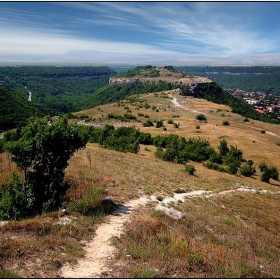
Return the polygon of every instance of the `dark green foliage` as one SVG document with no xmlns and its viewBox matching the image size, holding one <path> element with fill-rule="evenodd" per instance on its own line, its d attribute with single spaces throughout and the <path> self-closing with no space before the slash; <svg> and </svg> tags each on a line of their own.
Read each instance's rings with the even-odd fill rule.
<svg viewBox="0 0 280 280">
<path fill-rule="evenodd" d="M 21 92 L 15 89 L 4 86 L 0 86 L 0 130 L 7 130 L 21 125 L 25 125 L 27 123 L 27 119 L 32 116 L 42 116 L 43 114 L 39 112 L 39 111 L 34 105 L 27 101 L 27 97 L 21 94 Z"/>
<path fill-rule="evenodd" d="M 150 127 L 154 125 L 152 121 L 150 120 L 148 120 L 142 124 L 144 125 L 142 126 L 146 127 Z"/>
<path fill-rule="evenodd" d="M 50 115 L 59 115 L 68 112 L 78 111 L 85 108 L 83 104 L 88 95 L 104 85 L 108 84 L 110 76 L 117 74 L 114 70 L 104 66 L 94 67 L 89 66 L 85 67 L 65 67 L 43 66 L 22 66 L 20 67 L 0 67 L 0 73 L 8 79 L 10 84 L 16 91 L 21 93 L 27 99 L 28 94 L 27 90 L 32 93 L 32 103 L 36 105 L 43 112 Z M 24 88 L 25 85 L 27 89 Z"/>
<path fill-rule="evenodd" d="M 192 160 L 197 162 L 201 162 L 206 160 L 210 158 L 215 152 L 208 141 L 201 139 L 189 139 L 188 141 L 183 137 L 174 134 L 170 134 L 166 136 L 158 136 L 154 137 L 154 145 L 158 147 L 156 154 L 156 156 L 163 159 L 163 160 L 170 161 L 178 163 L 183 163 L 188 161 L 186 160 Z M 165 148 L 165 150 L 162 149 Z"/>
<path fill-rule="evenodd" d="M 270 167 L 270 175 L 272 179 L 277 180 L 279 179 L 279 174 L 278 170 L 275 166 L 271 166 L 273 167 Z"/>
<path fill-rule="evenodd" d="M 207 119 L 205 115 L 203 114 L 198 114 L 195 118 L 200 121 L 207 121 Z"/>
<path fill-rule="evenodd" d="M 261 181 L 268 183 L 269 183 L 271 177 L 269 167 L 268 168 L 267 164 L 263 163 L 259 165 L 259 168 L 262 173 L 261 176 Z"/>
<path fill-rule="evenodd" d="M 208 161 L 203 165 L 206 167 L 206 168 L 214 170 L 221 172 L 223 172 L 227 173 L 228 171 L 228 169 L 222 165 L 220 164 Z"/>
<path fill-rule="evenodd" d="M 186 172 L 191 175 L 195 175 L 194 174 L 196 170 L 195 167 L 192 165 L 186 164 L 185 169 Z"/>
<path fill-rule="evenodd" d="M 238 165 L 236 163 L 230 162 L 232 163 L 228 163 L 228 173 L 231 174 L 236 174 L 238 170 Z"/>
<path fill-rule="evenodd" d="M 230 125 L 229 121 L 225 120 L 221 123 L 223 124 L 221 125 L 228 126 Z"/>
<path fill-rule="evenodd" d="M 12 154 L 11 158 L 24 173 L 24 178 L 22 194 L 22 202 L 24 206 L 20 211 L 22 216 L 30 216 L 57 209 L 61 206 L 62 199 L 66 192 L 69 186 L 64 180 L 64 173 L 65 169 L 68 165 L 68 161 L 75 152 L 81 148 L 85 147 L 86 139 L 79 132 L 77 125 L 68 125 L 66 118 L 62 118 L 54 123 L 49 119 L 45 118 L 41 119 L 36 118 L 32 118 L 27 125 L 20 130 L 18 139 L 13 141 L 8 141 L 4 148 Z"/>
<path fill-rule="evenodd" d="M 186 73 L 191 73 L 192 75 L 196 75 L 205 77 L 209 77 L 214 80 L 219 84 L 226 88 L 240 88 L 246 91 L 263 91 L 266 93 L 280 92 L 280 83 L 279 79 L 280 71 L 280 67 L 270 66 L 250 66 L 252 67 L 244 66 L 209 66 L 205 67 L 201 66 L 178 66 L 174 67 L 179 71 L 182 71 Z M 238 75 L 233 74 L 238 72 Z"/>
<path fill-rule="evenodd" d="M 127 78 L 134 77 L 139 75 L 142 77 L 156 77 L 160 76 L 158 69 L 157 71 L 155 66 L 148 65 L 146 66 L 139 66 L 133 69 L 126 71 L 128 72 L 123 72 L 118 74 L 117 77 L 129 77 Z"/>
<path fill-rule="evenodd" d="M 226 156 L 228 154 L 229 150 L 228 146 L 227 145 L 227 141 L 224 139 L 223 138 L 220 142 L 220 146 L 218 147 L 219 151 L 222 156 Z"/>
<path fill-rule="evenodd" d="M 279 173 L 276 167 L 274 166 L 270 166 L 270 167 L 265 163 L 263 163 L 259 165 L 259 168 L 262 173 L 261 176 L 261 181 L 268 183 L 269 183 L 270 179 L 278 180 L 279 178 Z"/>
<path fill-rule="evenodd" d="M 236 165 L 234 166 L 239 167 L 241 165 L 242 161 L 242 154 L 243 156 L 242 150 L 241 150 L 236 147 L 231 146 L 229 151 L 227 155 L 225 156 L 224 160 L 227 165 Z"/>
<path fill-rule="evenodd" d="M 243 164 L 240 168 L 240 170 L 239 168 L 241 174 L 246 177 L 250 177 L 254 175 L 256 172 L 256 170 L 254 166 L 252 165 L 254 164 L 252 160 L 248 160 L 246 164 Z"/>
<path fill-rule="evenodd" d="M 215 152 L 215 153 L 212 154 L 209 159 L 210 162 L 215 163 L 221 164 L 223 163 L 223 159 L 222 155 Z"/>
<path fill-rule="evenodd" d="M 139 147 L 140 142 L 139 140 L 141 133 L 138 129 L 136 129 L 133 127 L 120 127 L 114 130 L 110 130 L 107 134 L 106 137 L 102 136 L 100 141 L 99 144 L 106 148 L 113 149 L 117 151 L 124 152 L 129 152 L 136 153 L 139 151 L 140 145 Z"/>
<path fill-rule="evenodd" d="M 180 72 L 173 67 L 174 66 L 168 65 L 169 66 L 165 66 L 163 67 L 171 72 L 177 73 Z"/>
<path fill-rule="evenodd" d="M 0 139 L 0 153 L 4 152 L 4 148 L 5 140 L 4 139 Z"/>
<path fill-rule="evenodd" d="M 23 184 L 19 177 L 16 173 L 13 173 L 12 177 L 6 185 L 2 185 L 2 188 L 4 191 L 0 201 L 0 219 L 5 220 L 12 220 L 10 219 L 19 220 L 26 217 L 24 216 L 28 210 L 31 210 L 33 201 L 32 194 L 26 195 L 26 200 L 23 199 L 24 195 L 25 197 Z"/>
<path fill-rule="evenodd" d="M 265 115 L 262 115 L 255 111 L 253 107 L 244 100 L 240 98 L 237 98 L 231 95 L 216 83 L 212 82 L 213 83 L 205 83 L 200 85 L 200 89 L 198 95 L 199 98 L 203 98 L 218 104 L 223 104 L 227 105 L 231 107 L 233 113 L 236 113 L 248 118 L 274 123 L 280 123 L 280 121 L 276 119 L 273 119 Z"/>
<path fill-rule="evenodd" d="M 87 137 L 89 142 L 95 143 L 99 143 L 102 147 L 122 152 L 128 152 L 137 153 L 140 148 L 140 144 L 144 144 L 149 145 L 153 143 L 153 139 L 149 133 L 143 133 L 138 129 L 134 127 L 120 127 L 116 129 L 111 125 L 105 125 L 104 128 L 82 127 L 80 129 L 81 133 L 86 137 Z"/>
<path fill-rule="evenodd" d="M 163 127 L 163 120 L 160 120 L 156 121 L 156 128 L 160 128 Z"/>
<path fill-rule="evenodd" d="M 83 108 L 91 108 L 99 105 L 106 104 L 119 101 L 124 99 L 129 96 L 139 94 L 157 92 L 174 89 L 176 88 L 176 86 L 164 81 L 160 81 L 156 83 L 148 82 L 143 83 L 139 82 L 121 85 L 113 84 L 109 84 L 102 87 L 98 89 L 91 94 L 87 95 L 84 99 L 82 104 Z M 149 105 L 144 106 L 148 107 Z"/>
</svg>

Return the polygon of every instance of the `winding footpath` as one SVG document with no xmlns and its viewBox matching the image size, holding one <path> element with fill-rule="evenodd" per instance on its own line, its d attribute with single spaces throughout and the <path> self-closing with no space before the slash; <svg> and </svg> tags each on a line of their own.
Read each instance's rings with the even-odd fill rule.
<svg viewBox="0 0 280 280">
<path fill-rule="evenodd" d="M 280 194 L 280 191 L 276 192 L 272 192 L 265 190 L 256 190 L 242 185 L 236 184 L 236 188 L 234 189 L 222 191 L 218 193 L 214 193 L 211 191 L 199 190 L 195 190 L 185 193 L 176 194 L 172 197 L 165 197 L 162 201 L 158 201 L 155 196 L 144 196 L 134 200 L 129 201 L 126 205 L 119 205 L 114 213 L 108 217 L 107 221 L 98 228 L 95 233 L 95 236 L 85 247 L 86 254 L 84 258 L 79 261 L 77 265 L 72 266 L 68 265 L 61 268 L 61 278 L 102 278 L 102 272 L 109 272 L 108 261 L 113 258 L 115 253 L 117 252 L 115 247 L 111 243 L 111 238 L 116 237 L 120 237 L 124 230 L 124 226 L 133 216 L 139 206 L 143 207 L 149 203 L 154 203 L 155 205 L 154 209 L 164 211 L 166 214 L 174 219 L 180 219 L 186 216 L 182 213 L 169 206 L 170 202 L 176 203 L 183 202 L 188 198 L 199 197 L 211 198 L 218 195 L 230 195 L 236 192 L 246 192 L 263 194 L 267 193 L 276 194 Z"/>
</svg>

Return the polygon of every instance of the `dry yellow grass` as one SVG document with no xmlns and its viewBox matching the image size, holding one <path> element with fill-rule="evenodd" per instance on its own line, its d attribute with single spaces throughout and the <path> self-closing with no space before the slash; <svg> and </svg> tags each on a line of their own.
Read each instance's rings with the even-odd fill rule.
<svg viewBox="0 0 280 280">
<path fill-rule="evenodd" d="M 247 193 L 238 193 L 228 196 L 220 196 L 204 199 L 195 197 L 175 207 L 186 214 L 187 219 L 183 221 L 174 221 L 163 215 L 152 210 L 140 210 L 134 220 L 127 225 L 125 237 L 116 241 L 120 254 L 112 262 L 115 268 L 115 274 L 111 277 L 200 277 L 216 277 L 220 278 L 235 277 L 279 277 L 279 255 L 280 251 L 277 234 L 279 226 L 279 193 L 262 195 Z M 217 193 L 224 190 L 236 189 L 240 185 L 260 190 L 279 191 L 280 182 L 271 180 L 271 184 L 261 182 L 258 167 L 256 175 L 250 178 L 222 173 L 203 167 L 201 163 L 189 162 L 196 167 L 195 176 L 188 175 L 182 165 L 162 161 L 154 156 L 155 147 L 142 145 L 138 154 L 122 153 L 102 148 L 95 144 L 87 144 L 86 149 L 77 152 L 72 158 L 66 171 L 66 179 L 73 184 L 68 194 L 73 199 L 80 199 L 92 190 L 104 186 L 105 195 L 111 196 L 116 203 L 124 203 L 129 200 L 143 195 L 170 196 L 177 190 L 182 189 L 186 191 L 202 189 Z M 255 121 L 245 122 L 243 117 L 231 113 L 229 107 L 198 99 L 180 96 L 175 90 L 163 93 L 139 95 L 133 103 L 128 99 L 120 103 L 105 105 L 77 113 L 77 115 L 85 114 L 95 119 L 94 123 L 121 122 L 106 119 L 108 113 L 123 114 L 129 109 L 142 123 L 149 118 L 153 121 L 164 120 L 165 132 L 162 128 L 137 126 L 142 131 L 153 135 L 175 133 L 186 138 L 198 137 L 209 140 L 212 147 L 217 148 L 221 139 L 226 139 L 229 145 L 236 146 L 243 151 L 243 158 L 254 160 L 256 167 L 263 161 L 280 169 L 279 155 L 280 148 L 277 144 L 280 140 L 280 126 Z M 18 246 L 25 254 L 21 256 L 13 255 L 3 264 L 5 269 L 17 271 L 24 277 L 57 277 L 59 268 L 68 256 L 74 260 L 82 255 L 82 248 L 79 244 L 79 240 L 89 238 L 94 232 L 97 221 L 77 215 L 78 226 L 75 230 L 79 236 L 78 240 L 70 236 L 70 226 L 65 226 L 58 229 L 50 226 L 49 222 L 56 218 L 37 217 L 32 223 L 36 231 L 43 222 L 52 234 L 34 238 L 34 234 L 25 231 L 25 227 L 18 224 L 5 230 L 1 240 L 15 236 L 16 228 L 24 228 L 16 233 L 16 240 L 6 246 Z M 0 154 L 1 168 L 0 178 L 2 182 L 7 180 L 15 166 L 8 161 L 7 154 Z M 200 122 L 194 118 L 201 112 L 207 116 L 207 122 Z M 57 239 L 56 243 L 52 243 L 56 234 L 67 237 L 66 243 L 61 239 Z M 179 123 L 179 129 L 166 122 L 171 118 L 175 123 Z M 126 256 L 123 250 L 129 247 L 132 258 Z M 176 98 L 182 107 L 176 106 L 172 103 L 172 98 Z M 229 120 L 230 126 L 222 125 L 223 120 Z M 71 248 L 65 248 L 67 242 L 74 244 Z M 18 244 L 20 240 L 25 240 L 23 248 Z M 151 106 L 147 109 L 140 105 L 146 103 Z M 154 252 L 160 252 L 157 257 Z"/>
</svg>

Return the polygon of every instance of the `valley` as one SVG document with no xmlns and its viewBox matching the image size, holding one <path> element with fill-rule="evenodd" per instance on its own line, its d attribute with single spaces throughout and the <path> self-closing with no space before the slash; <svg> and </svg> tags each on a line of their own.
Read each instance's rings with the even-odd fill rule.
<svg viewBox="0 0 280 280">
<path fill-rule="evenodd" d="M 3 223 L 0 227 L 1 236 L 0 273 L 6 277 L 41 278 L 182 278 L 279 278 L 279 258 L 280 250 L 279 241 L 280 181 L 272 179 L 267 183 L 262 181 L 259 166 L 264 162 L 280 170 L 280 125 L 244 117 L 235 113 L 229 105 L 219 104 L 189 95 L 183 95 L 176 87 L 157 91 L 129 94 L 112 102 L 68 114 L 69 123 L 76 124 L 81 128 L 103 129 L 106 125 L 113 125 L 115 129 L 123 126 L 135 128 L 154 137 L 174 134 L 187 139 L 206 139 L 216 152 L 222 140 L 242 150 L 243 164 L 251 159 L 257 171 L 251 176 L 243 176 L 239 170 L 236 174 L 209 169 L 201 162 L 188 159 L 184 164 L 164 160 L 156 156 L 157 146 L 150 144 L 139 144 L 138 152 L 122 152 L 103 147 L 100 143 L 88 141 L 85 148 L 74 153 L 65 172 L 65 179 L 70 185 L 63 203 L 64 213 L 61 209 L 18 221 L 13 220 Z M 8 182 L 14 169 L 21 173 L 6 151 L 0 154 L 0 183 Z M 195 169 L 194 174 L 187 173 L 186 165 L 192 165 Z M 144 126 L 148 119 L 152 125 Z M 106 210 L 111 205 L 111 212 Z"/>
</svg>

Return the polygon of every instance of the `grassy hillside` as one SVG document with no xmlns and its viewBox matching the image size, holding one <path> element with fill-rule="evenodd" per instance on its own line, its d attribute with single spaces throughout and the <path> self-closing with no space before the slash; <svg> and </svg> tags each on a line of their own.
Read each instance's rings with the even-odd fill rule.
<svg viewBox="0 0 280 280">
<path fill-rule="evenodd" d="M 206 168 L 202 162 L 187 161 L 197 169 L 193 176 L 185 172 L 185 164 L 177 164 L 155 157 L 156 146 L 140 144 L 139 153 L 124 153 L 106 149 L 95 143 L 88 143 L 86 149 L 77 152 L 72 158 L 66 171 L 67 180 L 71 185 L 65 200 L 66 216 L 60 211 L 21 221 L 12 221 L 0 226 L 0 243 L 1 249 L 0 260 L 2 277 L 52 278 L 61 276 L 61 267 L 68 263 L 73 265 L 85 256 L 86 244 L 95 236 L 97 227 L 108 218 L 102 210 L 102 198 L 110 196 L 115 203 L 125 205 L 131 199 L 153 196 L 156 200 L 135 210 L 126 211 L 133 216 L 125 225 L 123 234 L 109 241 L 118 249 L 116 253 L 106 260 L 111 270 L 103 272 L 102 277 L 119 278 L 280 278 L 279 262 L 280 248 L 278 241 L 280 201 L 280 183 L 276 179 L 264 184 L 260 179 L 261 172 L 258 167 L 263 161 L 280 169 L 279 155 L 280 149 L 280 132 L 279 125 L 261 122 L 250 118 L 245 121 L 244 117 L 232 112 L 229 106 L 189 96 L 181 96 L 178 91 L 169 89 L 159 92 L 132 95 L 115 103 L 100 105 L 94 108 L 77 112 L 71 121 L 87 126 L 104 127 L 107 123 L 116 126 L 134 126 L 142 132 L 149 133 L 153 136 L 175 134 L 186 138 L 205 139 L 217 150 L 221 140 L 226 140 L 229 144 L 242 150 L 244 159 L 253 161 L 257 171 L 252 177 L 223 173 Z M 175 202 L 170 202 L 168 206 L 184 214 L 186 218 L 177 220 L 170 217 L 163 211 L 156 208 L 165 198 L 190 194 L 194 191 L 204 191 L 205 195 L 187 197 Z M 1 153 L 0 158 L 1 163 L 0 182 L 7 181 L 15 167 L 6 153 Z M 203 114 L 207 121 L 198 120 L 196 116 Z M 148 119 L 154 126 L 143 126 Z M 128 115 L 136 118 L 120 118 Z M 159 120 L 163 126 L 157 127 Z"/>
<path fill-rule="evenodd" d="M 200 90 L 197 97 L 203 98 L 216 103 L 230 106 L 233 112 L 237 113 L 245 117 L 272 123 L 280 124 L 280 120 L 276 118 L 272 118 L 266 115 L 259 114 L 255 109 L 244 100 L 240 98 L 237 98 L 231 95 L 226 91 L 221 88 L 217 83 L 214 82 L 210 84 L 203 84 L 200 86 Z"/>
</svg>

